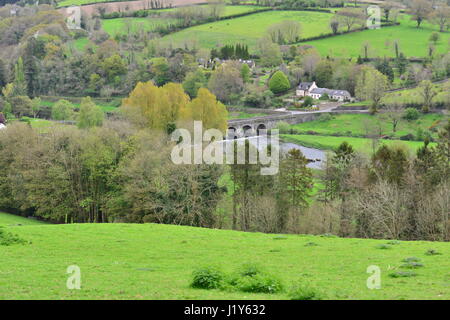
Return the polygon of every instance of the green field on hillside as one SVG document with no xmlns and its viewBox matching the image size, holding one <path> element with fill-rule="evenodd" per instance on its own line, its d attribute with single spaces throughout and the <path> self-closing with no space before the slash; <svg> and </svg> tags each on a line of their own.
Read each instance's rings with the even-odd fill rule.
<svg viewBox="0 0 450 320">
<path fill-rule="evenodd" d="M 303 146 L 325 150 L 336 150 L 341 143 L 345 141 L 352 145 L 355 150 L 366 154 L 370 154 L 380 146 L 383 144 L 392 145 L 405 146 L 410 152 L 415 153 L 419 147 L 423 146 L 423 142 L 417 141 L 386 140 L 381 139 L 375 142 L 371 139 L 365 138 L 341 137 L 331 136 L 305 135 L 291 135 L 281 134 L 281 138 L 286 141 L 299 144 Z M 430 146 L 435 145 L 432 142 Z"/>
<path fill-rule="evenodd" d="M 377 115 L 363 114 L 342 114 L 334 115 L 330 117 L 324 116 L 314 121 L 294 125 L 290 126 L 299 133 L 312 133 L 322 135 L 335 135 L 359 137 L 363 137 L 368 135 L 375 130 L 382 135 L 388 135 L 397 138 L 408 134 L 417 135 L 419 130 L 435 130 L 445 124 L 447 117 L 440 114 L 431 114 L 421 115 L 419 119 L 410 121 L 403 119 L 400 120 L 395 133 L 393 133 L 392 126 L 387 115 L 382 113 Z M 432 133 L 435 137 L 437 133 Z"/>
<path fill-rule="evenodd" d="M 22 225 L 42 225 L 47 223 L 35 219 L 31 219 L 24 217 L 16 215 L 8 214 L 9 213 L 0 212 L 0 226 Z"/>
<path fill-rule="evenodd" d="M 218 45 L 233 44 L 239 42 L 247 44 L 250 48 L 255 49 L 259 38 L 264 36 L 269 26 L 283 21 L 290 20 L 298 21 L 301 25 L 301 38 L 316 36 L 331 32 L 328 25 L 332 15 L 328 13 L 305 11 L 268 11 L 238 18 L 210 23 L 192 27 L 163 37 L 164 42 L 168 43 L 172 42 L 175 45 L 182 45 L 186 40 L 191 41 L 195 40 L 200 47 L 213 48 Z"/>
<path fill-rule="evenodd" d="M 139 18 L 126 18 L 104 19 L 102 21 L 103 30 L 110 34 L 113 38 L 117 34 L 122 34 L 126 32 L 128 25 L 131 32 L 135 32 L 139 30 L 152 31 L 158 27 L 173 24 L 175 24 L 180 21 L 179 19 L 156 15 L 151 15 L 151 16 Z M 240 14 L 257 10 L 263 8 L 256 6 L 226 6 L 222 16 L 223 17 Z M 175 9 L 166 9 L 165 12 L 177 10 Z M 81 46 L 79 42 L 78 46 Z"/>
<path fill-rule="evenodd" d="M 308 284 L 321 292 L 322 297 L 329 299 L 449 299 L 450 295 L 449 243 L 417 241 L 390 242 L 386 240 L 346 239 L 328 236 L 280 235 L 219 230 L 156 224 L 72 224 L 68 225 L 50 225 L 5 227 L 6 231 L 14 233 L 32 244 L 16 244 L 9 246 L 0 246 L 1 257 L 0 270 L 0 299 L 287 299 L 290 287 L 295 283 Z M 281 281 L 284 290 L 276 294 L 248 293 L 230 289 L 222 290 L 207 290 L 190 288 L 192 273 L 197 267 L 214 265 L 220 267 L 224 272 L 231 273 L 246 263 L 254 264 Z M 423 263 L 424 267 L 415 270 L 417 277 L 391 278 L 389 273 L 408 270 L 402 268 L 402 260 L 409 257 L 416 257 Z M 81 290 L 70 290 L 65 286 L 69 275 L 65 272 L 70 265 L 79 266 L 81 273 Z M 366 285 L 368 277 L 367 268 L 376 264 L 381 270 L 381 290 L 369 290 Z M 441 255 L 425 255 L 429 249 L 437 250 Z"/>
<path fill-rule="evenodd" d="M 406 16 L 399 20 L 401 25 L 372 30 L 367 30 L 303 43 L 316 47 L 322 56 L 353 57 L 364 56 L 363 51 L 363 45 L 368 41 L 370 45 L 369 57 L 382 57 L 386 56 L 391 57 L 395 56 L 394 45 L 394 41 L 398 39 L 400 50 L 408 57 L 424 57 L 428 56 L 429 39 L 432 32 L 438 31 L 438 27 L 425 22 L 417 29 L 414 21 L 409 20 L 409 16 Z M 440 39 L 436 45 L 436 52 L 441 54 L 448 52 L 449 48 L 448 42 L 450 37 L 450 32 L 440 33 Z"/>
<path fill-rule="evenodd" d="M 117 34 L 122 34 L 126 33 L 129 28 L 129 32 L 136 32 L 141 30 L 148 31 L 153 31 L 158 27 L 177 23 L 178 19 L 171 18 L 167 18 L 156 16 L 157 17 L 149 16 L 151 17 L 137 18 L 127 18 L 105 19 L 102 20 L 102 26 L 103 30 L 113 37 Z"/>
</svg>

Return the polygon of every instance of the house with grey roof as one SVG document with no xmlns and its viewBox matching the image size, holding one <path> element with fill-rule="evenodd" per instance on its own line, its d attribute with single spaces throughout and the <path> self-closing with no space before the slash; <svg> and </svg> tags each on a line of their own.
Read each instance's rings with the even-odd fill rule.
<svg viewBox="0 0 450 320">
<path fill-rule="evenodd" d="M 326 94 L 330 99 L 342 102 L 347 101 L 351 101 L 353 100 L 349 92 L 345 90 L 337 90 L 325 88 L 318 88 L 315 82 L 301 82 L 297 88 L 296 95 L 300 97 L 310 96 L 314 99 L 319 99 Z"/>
</svg>

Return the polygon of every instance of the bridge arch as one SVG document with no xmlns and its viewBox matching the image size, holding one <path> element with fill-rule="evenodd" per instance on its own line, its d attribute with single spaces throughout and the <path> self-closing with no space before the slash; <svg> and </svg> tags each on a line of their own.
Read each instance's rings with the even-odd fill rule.
<svg viewBox="0 0 450 320">
<path fill-rule="evenodd" d="M 267 126 L 263 123 L 261 123 L 257 126 L 256 133 L 258 136 L 264 133 L 264 134 L 267 134 Z M 264 129 L 264 132 L 263 131 Z"/>
<path fill-rule="evenodd" d="M 252 126 L 250 125 L 244 125 L 243 128 L 243 136 L 246 137 L 252 136 L 254 135 Z"/>
<path fill-rule="evenodd" d="M 227 134 L 228 139 L 237 139 L 238 137 L 238 133 L 236 128 L 231 126 L 232 127 L 228 127 Z"/>
</svg>

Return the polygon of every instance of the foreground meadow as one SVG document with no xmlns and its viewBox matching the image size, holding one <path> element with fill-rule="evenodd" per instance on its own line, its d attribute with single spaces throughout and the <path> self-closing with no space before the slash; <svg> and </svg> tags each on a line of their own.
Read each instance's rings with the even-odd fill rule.
<svg viewBox="0 0 450 320">
<path fill-rule="evenodd" d="M 416 241 L 412 242 L 380 240 L 346 239 L 327 236 L 279 235 L 151 224 L 72 224 L 65 225 L 10 226 L 3 228 L 32 243 L 0 246 L 0 299 L 287 299 L 290 286 L 294 283 L 309 283 L 322 293 L 325 299 L 450 299 L 450 243 Z M 284 290 L 276 294 L 246 293 L 235 290 L 207 290 L 190 288 L 192 272 L 200 266 L 217 266 L 226 272 L 232 272 L 245 263 L 254 263 L 282 281 Z M 409 257 L 415 257 L 423 263 L 423 267 L 414 271 L 417 277 L 394 278 L 388 275 L 393 272 L 401 271 L 402 260 Z M 66 268 L 71 265 L 78 265 L 81 270 L 81 290 L 68 290 Z M 365 272 L 369 265 L 378 265 L 381 269 L 381 290 L 369 290 L 366 286 L 366 280 L 371 275 Z M 433 255 L 425 254 L 431 248 L 441 254 Z"/>
</svg>

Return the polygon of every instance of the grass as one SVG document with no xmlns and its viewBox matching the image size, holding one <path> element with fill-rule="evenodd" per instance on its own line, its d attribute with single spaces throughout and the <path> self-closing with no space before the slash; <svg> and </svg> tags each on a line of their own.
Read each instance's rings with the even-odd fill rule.
<svg viewBox="0 0 450 320">
<path fill-rule="evenodd" d="M 101 108 L 104 112 L 112 112 L 117 110 L 119 108 L 110 104 L 114 102 L 109 103 L 99 102 L 94 100 L 95 104 Z M 56 103 L 56 101 L 42 100 L 41 103 L 43 105 L 51 107 Z M 80 107 L 80 103 L 76 102 L 71 102 L 75 109 Z M 63 98 L 62 98 L 60 99 L 65 99 Z"/>
<path fill-rule="evenodd" d="M 287 20 L 294 20 L 300 22 L 301 26 L 301 38 L 316 36 L 330 32 L 328 24 L 332 15 L 328 13 L 304 11 L 277 11 L 279 10 L 259 13 L 233 19 L 214 22 L 188 28 L 161 38 L 167 43 L 171 42 L 177 45 L 181 45 L 187 40 L 191 41 L 195 39 L 200 47 L 213 48 L 220 45 L 240 43 L 244 43 L 248 45 L 250 49 L 255 49 L 259 38 L 264 36 L 269 26 Z"/>
<path fill-rule="evenodd" d="M 308 147 L 324 150 L 335 150 L 341 143 L 345 141 L 352 145 L 354 149 L 362 153 L 371 154 L 373 151 L 373 140 L 366 138 L 338 137 L 332 136 L 303 135 L 288 135 L 282 134 L 281 138 L 286 141 L 299 144 Z M 420 146 L 423 146 L 423 142 L 415 141 L 386 140 L 385 140 L 378 140 L 377 144 L 375 147 L 376 150 L 381 144 L 392 145 L 397 145 L 406 146 L 411 152 L 415 152 Z M 434 142 L 429 145 L 434 145 Z"/>
<path fill-rule="evenodd" d="M 103 30 L 113 37 L 117 34 L 122 34 L 126 32 L 127 26 L 129 24 L 131 32 L 135 32 L 140 30 L 149 31 L 153 31 L 158 27 L 176 23 L 179 19 L 148 16 L 150 17 L 138 18 L 126 18 L 106 19 L 102 20 L 102 26 Z"/>
<path fill-rule="evenodd" d="M 228 118 L 229 120 L 234 119 L 246 119 L 254 117 L 258 117 L 267 116 L 267 114 L 263 113 L 249 113 L 238 111 L 232 111 L 228 113 Z"/>
<path fill-rule="evenodd" d="M 24 226 L 27 225 L 43 225 L 47 223 L 35 219 L 31 219 L 24 217 L 16 215 L 8 214 L 9 213 L 0 212 L 0 226 L 22 225 Z"/>
<path fill-rule="evenodd" d="M 336 135 L 354 137 L 363 137 L 374 128 L 383 135 L 388 135 L 398 139 L 400 137 L 409 134 L 416 135 L 418 130 L 430 130 L 435 127 L 438 128 L 445 124 L 446 116 L 438 114 L 431 114 L 421 115 L 418 120 L 409 121 L 402 119 L 398 125 L 395 133 L 393 133 L 392 126 L 385 114 L 370 115 L 368 114 L 341 114 L 333 116 L 330 120 L 317 120 L 290 126 L 299 133 L 309 133 L 312 131 L 320 135 Z M 434 137 L 437 134 L 433 133 Z"/>
<path fill-rule="evenodd" d="M 398 26 L 386 27 L 379 29 L 361 31 L 303 43 L 316 47 L 322 56 L 349 57 L 353 57 L 364 56 L 362 47 L 365 42 L 370 42 L 371 53 L 369 57 L 385 57 L 395 57 L 394 45 L 394 41 L 398 39 L 400 50 L 408 57 L 424 57 L 428 56 L 428 49 L 429 39 L 432 32 L 438 31 L 438 27 L 425 22 L 420 28 L 416 28 L 414 21 L 409 20 L 409 16 L 405 15 L 398 21 L 402 24 Z M 441 38 L 436 45 L 436 52 L 442 54 L 448 52 L 448 41 L 450 37 L 450 32 L 440 33 Z"/>
<path fill-rule="evenodd" d="M 32 244 L 0 246 L 1 255 L 0 272 L 0 299 L 288 299 L 290 286 L 294 283 L 308 283 L 331 299 L 447 299 L 450 295 L 450 272 L 448 268 L 449 243 L 417 241 L 405 242 L 388 250 L 377 250 L 376 245 L 386 242 L 382 240 L 348 239 L 298 235 L 285 235 L 282 240 L 277 240 L 274 234 L 249 233 L 168 225 L 144 224 L 71 224 L 67 225 L 47 225 L 20 227 L 5 227 L 6 231 L 13 233 Z M 200 266 L 219 266 L 225 273 L 231 273 L 246 263 L 260 265 L 286 285 L 286 289 L 278 293 L 251 293 L 234 290 L 213 290 L 195 289 L 190 286 L 193 271 Z M 417 270 L 417 277 L 397 279 L 389 277 L 389 273 L 400 270 L 401 260 L 408 256 L 420 257 L 426 267 Z M 369 290 L 366 286 L 367 275 L 366 270 L 371 264 L 381 267 L 381 290 Z M 78 265 L 81 272 L 81 290 L 68 290 L 65 285 L 68 278 L 66 271 L 69 265 Z M 432 246 L 443 254 L 429 257 L 424 253 Z M 304 246 L 312 241 L 318 246 Z"/>
</svg>

